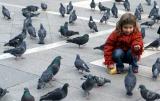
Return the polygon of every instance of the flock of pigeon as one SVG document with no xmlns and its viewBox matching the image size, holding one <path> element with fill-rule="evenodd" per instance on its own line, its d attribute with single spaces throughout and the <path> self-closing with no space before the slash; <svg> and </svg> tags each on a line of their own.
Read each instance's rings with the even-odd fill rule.
<svg viewBox="0 0 160 101">
<path fill-rule="evenodd" d="M 36 17 L 41 13 L 37 13 L 39 7 L 32 5 L 30 5 L 22 9 L 22 15 L 26 18 L 24 21 L 22 31 L 20 34 L 11 39 L 6 43 L 3 45 L 6 46 L 15 47 L 4 51 L 4 53 L 9 53 L 13 55 L 17 58 L 22 56 L 25 53 L 26 49 L 26 43 L 24 40 L 26 39 L 27 33 L 29 34 L 31 39 L 35 39 L 37 36 L 36 31 L 33 25 L 32 24 L 32 17 Z M 65 17 L 65 14 L 70 14 L 69 17 L 69 21 L 64 23 L 64 25 L 60 27 L 59 31 L 61 35 L 62 36 L 67 38 L 66 42 L 68 43 L 72 43 L 76 44 L 80 47 L 81 45 L 86 44 L 89 40 L 89 35 L 87 34 L 70 39 L 72 38 L 69 37 L 74 35 L 79 34 L 79 32 L 70 30 L 68 28 L 68 24 L 74 24 L 77 18 L 76 12 L 73 8 L 72 2 L 70 1 L 66 9 L 62 3 L 60 3 L 59 12 L 62 17 Z M 62 58 L 61 56 L 57 56 L 42 74 L 38 80 L 37 89 L 41 89 L 45 88 L 46 84 L 50 82 L 58 72 L 60 68 L 61 64 L 61 60 Z M 84 91 L 87 97 L 88 95 L 89 97 L 89 92 L 96 86 L 102 86 L 107 83 L 111 83 L 111 80 L 107 79 L 103 77 L 100 77 L 90 74 L 86 75 L 85 75 L 80 79 L 86 80 L 82 83 L 81 87 Z M 50 100 L 54 101 L 56 100 L 60 100 L 66 97 L 68 93 L 68 89 L 69 85 L 70 84 L 66 83 L 61 87 L 56 89 L 40 97 L 40 101 L 46 100 Z M 128 96 L 132 96 L 133 94 L 132 92 L 136 85 L 136 77 L 132 71 L 131 66 L 129 66 L 128 74 L 125 76 L 124 83 L 126 89 L 126 93 Z M 116 7 L 116 3 L 114 3 L 112 8 L 105 7 L 100 1 L 98 5 L 100 12 L 105 12 L 100 20 L 100 23 L 107 22 L 107 21 L 110 17 L 110 12 L 112 12 L 113 17 L 118 18 L 118 8 Z M 146 25 L 144 26 L 152 27 L 156 22 L 160 21 L 159 8 L 157 8 L 157 3 L 158 2 L 154 1 L 154 5 L 149 14 L 148 18 L 150 18 L 153 20 L 141 23 L 141 26 Z M 160 99 L 160 94 L 153 92 L 149 90 L 143 85 L 139 85 L 141 96 L 147 101 L 153 101 L 157 99 Z M 78 71 L 81 70 L 81 71 L 90 72 L 88 65 L 82 60 L 78 54 L 77 55 L 74 64 Z M 39 44 L 45 44 L 44 40 L 47 34 L 47 32 L 42 24 L 40 24 L 40 29 L 38 30 Z M 160 72 L 160 58 L 158 58 L 155 63 L 152 67 L 153 79 L 156 80 Z M 31 95 L 28 88 L 24 88 L 24 92 L 21 101 L 35 101 L 34 96 Z M 136 16 L 137 20 L 141 20 L 141 13 L 144 12 L 141 2 L 137 7 L 134 15 Z M 98 29 L 92 17 L 93 16 L 90 16 L 88 24 L 89 28 L 95 32 L 98 32 Z M 5 19 L 9 20 L 12 19 L 12 18 L 8 9 L 4 6 L 2 6 L 2 15 L 3 13 Z M 158 38 L 147 46 L 146 45 L 145 49 L 152 47 L 158 48 L 160 44 L 160 38 Z M 129 0 L 114 0 L 117 2 L 123 2 L 124 7 L 126 11 L 130 11 L 130 4 Z M 7 93 L 8 93 L 7 89 L 4 89 L 0 88 L 0 97 L 2 97 Z M 91 9 L 95 10 L 96 4 L 94 0 L 92 0 L 90 4 Z M 43 3 L 41 3 L 41 7 L 43 11 L 47 11 L 47 4 Z M 143 27 L 141 29 L 143 39 L 145 36 L 145 28 Z M 103 45 L 93 48 L 95 49 L 99 49 L 103 51 L 104 45 L 103 43 Z M 146 0 L 147 3 L 150 7 L 151 3 L 151 0 Z M 160 26 L 157 32 L 159 35 L 160 33 Z"/>
</svg>

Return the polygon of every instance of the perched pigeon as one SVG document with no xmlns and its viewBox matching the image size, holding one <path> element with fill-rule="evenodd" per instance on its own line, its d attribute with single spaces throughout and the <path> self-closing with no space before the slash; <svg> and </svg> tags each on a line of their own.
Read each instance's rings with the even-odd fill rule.
<svg viewBox="0 0 160 101">
<path fill-rule="evenodd" d="M 154 20 L 148 21 L 141 23 L 141 25 L 143 25 L 147 26 L 151 28 L 155 23 L 155 21 Z"/>
<path fill-rule="evenodd" d="M 76 12 L 77 11 L 73 10 L 69 17 L 69 23 L 71 23 L 75 22 L 77 18 Z"/>
<path fill-rule="evenodd" d="M 83 36 L 76 37 L 72 39 L 69 39 L 68 38 L 67 43 L 73 43 L 79 45 L 79 49 L 80 47 L 80 45 L 86 44 L 89 40 L 89 35 L 88 34 L 84 34 Z"/>
<path fill-rule="evenodd" d="M 11 19 L 9 10 L 6 8 L 4 7 L 6 6 L 2 6 L 2 13 L 5 19 L 6 16 L 7 19 Z"/>
<path fill-rule="evenodd" d="M 141 13 L 144 12 L 143 8 L 141 3 L 140 2 L 137 8 L 138 8 L 138 9 Z"/>
<path fill-rule="evenodd" d="M 66 10 L 67 8 L 67 14 L 71 14 L 70 13 L 73 9 L 72 1 L 70 1 L 69 4 L 68 3 Z"/>
<path fill-rule="evenodd" d="M 110 8 L 108 8 L 104 6 L 103 6 L 101 2 L 100 1 L 98 5 L 100 12 L 108 10 L 110 10 Z"/>
<path fill-rule="evenodd" d="M 32 21 L 31 17 L 27 17 L 29 18 L 24 19 L 23 28 L 27 30 L 27 26 L 28 28 L 31 23 L 32 25 Z"/>
<path fill-rule="evenodd" d="M 79 33 L 80 32 L 69 30 L 64 34 L 63 35 L 63 36 L 68 38 L 74 35 L 78 35 Z"/>
<path fill-rule="evenodd" d="M 158 99 L 160 99 L 160 94 L 159 94 L 155 92 L 153 92 L 147 89 L 146 88 L 144 85 L 139 85 L 140 91 L 142 98 L 146 100 L 147 101 L 154 101 Z"/>
<path fill-rule="evenodd" d="M 57 88 L 54 90 L 42 96 L 41 96 L 39 101 L 48 100 L 55 101 L 59 100 L 58 101 L 63 99 L 67 96 L 68 92 L 69 83 L 68 85 L 68 83 L 65 83 L 62 88 Z"/>
<path fill-rule="evenodd" d="M 17 58 L 17 57 L 21 57 L 22 55 L 22 53 L 23 55 L 26 50 L 26 42 L 24 41 L 21 43 L 22 44 L 17 47 L 12 49 L 6 50 L 5 49 L 4 53 L 9 53 L 13 55 Z"/>
<path fill-rule="evenodd" d="M 149 6 L 150 4 L 151 6 L 151 0 L 145 0 Z"/>
<path fill-rule="evenodd" d="M 155 80 L 156 80 L 160 72 L 160 58 L 157 58 L 156 62 L 152 65 L 152 74 L 153 76 L 151 77 Z"/>
<path fill-rule="evenodd" d="M 38 31 L 39 40 L 39 44 L 44 44 L 44 38 L 45 38 L 47 33 L 45 29 L 41 23 L 40 25 L 40 29 Z"/>
<path fill-rule="evenodd" d="M 92 48 L 94 49 L 98 49 L 102 51 L 104 50 L 104 48 L 105 44 L 102 44 L 102 45 Z"/>
<path fill-rule="evenodd" d="M 43 3 L 41 3 L 41 6 L 42 10 L 46 11 L 47 9 L 47 4 Z"/>
<path fill-rule="evenodd" d="M 65 11 L 66 13 L 65 8 L 61 2 L 60 5 L 59 11 L 62 17 L 65 17 Z"/>
<path fill-rule="evenodd" d="M 143 40 L 145 36 L 145 28 L 143 27 L 141 27 L 141 32 Z"/>
<path fill-rule="evenodd" d="M 88 65 L 80 58 L 79 54 L 77 54 L 74 64 L 77 69 L 82 71 L 83 74 L 83 71 L 88 72 L 90 72 Z"/>
<path fill-rule="evenodd" d="M 95 11 L 96 4 L 94 0 L 92 0 L 90 4 L 91 9 L 94 9 Z"/>
<path fill-rule="evenodd" d="M 147 46 L 146 45 L 145 49 L 150 48 L 158 48 L 160 45 L 160 38 L 157 39 L 152 42 Z"/>
<path fill-rule="evenodd" d="M 152 19 L 153 20 L 158 23 L 160 19 L 160 15 L 156 14 L 158 15 L 154 15 Z"/>
<path fill-rule="evenodd" d="M 132 70 L 132 66 L 130 64 L 129 68 L 128 73 L 125 77 L 124 81 L 125 87 L 127 92 L 126 95 L 131 96 L 132 96 L 133 93 L 132 92 L 136 85 L 136 80 L 137 82 L 136 77 L 134 74 Z"/>
<path fill-rule="evenodd" d="M 106 11 L 105 11 L 101 19 L 100 20 L 101 23 L 105 22 L 105 24 L 108 19 L 109 19 L 110 15 L 110 9 Z"/>
<path fill-rule="evenodd" d="M 159 15 L 159 8 L 156 7 L 158 6 L 154 6 L 151 10 L 149 14 L 148 18 L 151 18 L 153 16 L 157 16 L 158 13 Z"/>
<path fill-rule="evenodd" d="M 113 15 L 113 17 L 118 18 L 118 10 L 115 3 L 114 2 L 112 9 L 111 7 L 111 11 Z"/>
<path fill-rule="evenodd" d="M 28 88 L 24 88 L 24 92 L 22 96 L 21 101 L 35 101 L 34 96 L 31 95 L 29 89 Z"/>
<path fill-rule="evenodd" d="M 88 23 L 89 28 L 96 32 L 98 32 L 97 26 L 95 22 L 94 23 L 93 19 L 91 15 Z"/>
<path fill-rule="evenodd" d="M 66 22 L 65 21 L 64 26 L 60 26 L 59 32 L 60 32 L 62 36 L 64 36 L 68 30 L 68 22 Z"/>
<path fill-rule="evenodd" d="M 125 10 L 130 11 L 130 4 L 128 0 L 125 0 L 123 4 L 125 9 Z"/>
<path fill-rule="evenodd" d="M 25 8 L 24 9 L 29 11 L 32 12 L 38 11 L 39 7 L 34 5 L 30 5 Z"/>
<path fill-rule="evenodd" d="M 32 17 L 36 17 L 41 13 L 34 13 L 27 10 L 23 8 L 22 11 L 22 15 L 27 18 Z"/>
<path fill-rule="evenodd" d="M 5 94 L 10 92 L 6 90 L 8 89 L 4 89 L 0 88 L 0 98 L 1 98 L 5 95 L 7 95 Z"/>
<path fill-rule="evenodd" d="M 27 28 L 28 34 L 29 34 L 31 38 L 36 38 L 37 37 L 35 27 L 33 27 L 33 26 L 30 22 L 29 25 Z"/>
<path fill-rule="evenodd" d="M 115 0 L 115 2 L 124 2 L 124 0 Z"/>
<path fill-rule="evenodd" d="M 141 13 L 137 7 L 134 14 L 137 20 L 141 20 Z"/>
</svg>

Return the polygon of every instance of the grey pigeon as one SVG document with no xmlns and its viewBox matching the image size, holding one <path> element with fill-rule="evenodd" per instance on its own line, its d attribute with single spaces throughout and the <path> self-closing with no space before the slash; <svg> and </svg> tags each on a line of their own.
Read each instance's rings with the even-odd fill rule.
<svg viewBox="0 0 160 101">
<path fill-rule="evenodd" d="M 90 4 L 91 9 L 94 9 L 95 11 L 96 4 L 94 0 L 92 0 Z"/>
<path fill-rule="evenodd" d="M 89 96 L 90 93 L 88 92 L 91 91 L 93 89 L 96 84 L 96 80 L 94 76 L 90 75 L 88 75 L 86 80 L 83 82 L 81 86 L 85 93 L 87 97 L 88 96 Z"/>
<path fill-rule="evenodd" d="M 90 71 L 88 66 L 80 57 L 78 53 L 77 55 L 74 63 L 75 67 L 79 70 L 77 71 L 81 70 L 83 74 L 83 71 L 87 72 L 91 72 Z"/>
<path fill-rule="evenodd" d="M 69 85 L 70 84 L 66 83 L 62 86 L 64 87 L 58 88 L 57 88 L 54 90 L 42 96 L 41 96 L 39 101 L 41 101 L 45 100 L 46 101 L 46 100 L 57 101 L 58 99 L 58 101 L 63 99 L 67 96 L 68 92 L 68 89 Z"/>
<path fill-rule="evenodd" d="M 130 11 L 130 2 L 127 0 L 125 0 L 123 4 L 126 11 Z"/>
<path fill-rule="evenodd" d="M 158 23 L 160 19 L 160 15 L 158 14 L 156 15 L 154 15 L 152 19 L 153 20 Z"/>
<path fill-rule="evenodd" d="M 60 26 L 59 32 L 61 33 L 61 36 L 64 36 L 68 30 L 68 22 L 66 22 L 65 21 L 64 26 Z"/>
<path fill-rule="evenodd" d="M 32 17 L 36 17 L 41 13 L 34 13 L 27 10 L 23 8 L 22 11 L 22 15 L 27 18 Z"/>
<path fill-rule="evenodd" d="M 9 53 L 13 55 L 17 58 L 17 57 L 21 57 L 22 55 L 22 53 L 23 55 L 26 50 L 26 42 L 24 40 L 18 47 L 11 49 L 5 50 L 4 53 Z"/>
<path fill-rule="evenodd" d="M 7 95 L 5 94 L 10 92 L 6 90 L 8 89 L 6 89 L 0 88 L 0 98 L 1 98 L 5 95 Z"/>
<path fill-rule="evenodd" d="M 140 2 L 137 8 L 138 8 L 138 9 L 141 13 L 144 12 L 143 8 L 141 3 Z"/>
<path fill-rule="evenodd" d="M 151 0 L 145 0 L 147 3 L 147 5 L 151 5 Z"/>
<path fill-rule="evenodd" d="M 66 10 L 67 8 L 67 14 L 71 14 L 70 13 L 73 9 L 72 1 L 70 1 L 69 4 L 68 3 Z"/>
<path fill-rule="evenodd" d="M 145 28 L 143 27 L 141 27 L 141 32 L 143 40 L 145 36 Z"/>
<path fill-rule="evenodd" d="M 30 36 L 30 38 L 36 38 L 37 37 L 35 27 L 33 27 L 33 26 L 30 22 L 29 25 L 27 28 L 28 33 Z"/>
<path fill-rule="evenodd" d="M 113 17 L 118 18 L 118 10 L 115 3 L 114 2 L 112 9 L 111 7 L 111 11 L 113 15 Z"/>
<path fill-rule="evenodd" d="M 155 81 L 159 75 L 160 71 L 160 58 L 157 58 L 156 62 L 152 65 L 152 77 Z"/>
<path fill-rule="evenodd" d="M 152 48 L 158 48 L 160 45 L 160 38 L 157 39 L 152 42 L 147 46 L 143 49 Z"/>
<path fill-rule="evenodd" d="M 149 21 L 147 21 L 140 24 L 146 26 L 147 26 L 151 28 L 155 23 L 155 21 L 153 20 Z"/>
<path fill-rule="evenodd" d="M 129 68 L 128 73 L 125 77 L 124 81 L 125 87 L 127 92 L 126 95 L 131 96 L 134 94 L 132 92 L 136 85 L 137 79 L 136 81 L 136 76 L 134 74 L 132 70 L 132 66 L 130 64 Z"/>
<path fill-rule="evenodd" d="M 104 6 L 103 6 L 101 2 L 100 1 L 98 5 L 100 12 L 105 11 L 111 9 L 109 8 L 108 8 Z"/>
<path fill-rule="evenodd" d="M 91 15 L 88 23 L 89 28 L 96 32 L 98 32 L 98 29 L 96 24 L 94 20 L 93 22 L 93 19 Z"/>
<path fill-rule="evenodd" d="M 44 44 L 44 40 L 46 36 L 47 33 L 45 29 L 41 23 L 40 25 L 40 29 L 38 31 L 39 40 L 39 44 Z"/>
<path fill-rule="evenodd" d="M 41 3 L 41 6 L 42 10 L 46 11 L 47 9 L 47 4 L 45 3 Z"/>
<path fill-rule="evenodd" d="M 23 28 L 27 30 L 27 28 L 31 23 L 32 25 L 32 21 L 31 17 L 27 17 L 29 18 L 24 19 Z"/>
<path fill-rule="evenodd" d="M 134 14 L 137 20 L 141 20 L 141 13 L 137 7 Z"/>
<path fill-rule="evenodd" d="M 6 8 L 4 7 L 6 6 L 2 6 L 2 13 L 4 17 L 4 18 L 11 19 L 9 10 Z"/>
<path fill-rule="evenodd" d="M 24 92 L 22 96 L 21 101 L 35 101 L 34 96 L 31 95 L 29 89 L 28 88 L 24 88 Z"/>
<path fill-rule="evenodd" d="M 140 91 L 142 98 L 146 100 L 147 101 L 154 101 L 158 99 L 160 99 L 160 94 L 157 93 L 149 90 L 143 85 L 139 85 Z"/>
<path fill-rule="evenodd" d="M 29 5 L 25 8 L 24 9 L 29 11 L 32 12 L 38 11 L 39 7 L 34 5 Z"/>
<path fill-rule="evenodd" d="M 157 16 L 155 15 L 159 14 L 159 8 L 156 7 L 158 6 L 154 6 L 151 10 L 148 17 L 149 18 L 153 17 L 151 16 Z"/>
<path fill-rule="evenodd" d="M 105 11 L 101 19 L 100 18 L 100 23 L 106 22 L 104 23 L 106 23 L 110 16 L 110 9 L 106 11 Z"/>
<path fill-rule="evenodd" d="M 65 17 L 65 11 L 66 13 L 65 8 L 61 2 L 60 5 L 59 11 L 62 17 Z"/>
<path fill-rule="evenodd" d="M 102 44 L 102 45 L 92 48 L 94 49 L 98 49 L 102 51 L 104 50 L 104 48 L 105 44 Z"/>
<path fill-rule="evenodd" d="M 83 36 L 76 37 L 72 39 L 67 39 L 67 43 L 73 43 L 79 45 L 79 49 L 80 47 L 80 45 L 86 44 L 89 40 L 89 35 L 88 34 L 84 34 Z"/>
<path fill-rule="evenodd" d="M 76 21 L 77 19 L 76 11 L 74 10 L 73 10 L 69 17 L 69 23 L 72 23 Z"/>
</svg>

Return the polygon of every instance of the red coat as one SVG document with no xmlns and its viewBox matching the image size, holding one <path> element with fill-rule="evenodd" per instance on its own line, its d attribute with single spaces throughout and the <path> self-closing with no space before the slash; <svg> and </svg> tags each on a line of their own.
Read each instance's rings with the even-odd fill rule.
<svg viewBox="0 0 160 101">
<path fill-rule="evenodd" d="M 107 65 L 114 64 L 114 61 L 112 59 L 112 53 L 115 49 L 120 48 L 124 50 L 125 51 L 129 50 L 130 49 L 131 49 L 131 53 L 134 55 L 138 56 L 138 60 L 139 59 L 141 54 L 142 54 L 143 50 L 143 41 L 142 36 L 140 32 L 136 33 L 132 33 L 128 35 L 121 34 L 117 34 L 114 30 L 108 38 L 105 44 L 104 49 L 104 57 L 105 61 L 104 64 Z M 140 45 L 140 49 L 137 51 L 134 50 L 134 46 L 136 45 Z"/>
</svg>

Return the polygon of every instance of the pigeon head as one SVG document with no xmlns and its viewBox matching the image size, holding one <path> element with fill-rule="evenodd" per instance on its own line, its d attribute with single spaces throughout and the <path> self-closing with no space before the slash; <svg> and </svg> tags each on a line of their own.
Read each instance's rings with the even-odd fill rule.
<svg viewBox="0 0 160 101">
<path fill-rule="evenodd" d="M 99 2 L 99 6 L 102 6 L 101 2 Z"/>
<path fill-rule="evenodd" d="M 78 54 L 77 53 L 76 59 L 80 59 L 80 55 Z"/>
<path fill-rule="evenodd" d="M 60 6 L 63 6 L 62 2 L 61 4 L 60 2 Z"/>
<path fill-rule="evenodd" d="M 157 58 L 156 63 L 160 63 L 160 58 Z"/>
<path fill-rule="evenodd" d="M 73 10 L 72 14 L 76 14 L 74 13 L 77 11 Z"/>
<path fill-rule="evenodd" d="M 84 37 L 88 38 L 90 36 L 87 34 L 85 34 Z"/>
<path fill-rule="evenodd" d="M 66 82 L 63 86 L 63 88 L 65 88 L 69 87 L 69 84 L 67 83 Z"/>
<path fill-rule="evenodd" d="M 5 9 L 5 6 L 2 5 L 2 9 Z"/>
<path fill-rule="evenodd" d="M 116 3 L 113 3 L 114 8 L 116 5 Z"/>
<path fill-rule="evenodd" d="M 142 91 L 143 90 L 147 88 L 143 85 L 139 85 L 139 87 Z"/>
<path fill-rule="evenodd" d="M 45 84 L 40 78 L 38 81 L 37 89 L 40 89 L 44 87 L 45 85 Z"/>
<path fill-rule="evenodd" d="M 29 89 L 25 87 L 24 90 L 25 92 L 29 92 Z"/>
<path fill-rule="evenodd" d="M 65 22 L 64 26 L 68 26 L 68 22 Z"/>
<path fill-rule="evenodd" d="M 72 1 L 71 2 L 70 0 L 69 5 L 72 5 Z"/>
<path fill-rule="evenodd" d="M 107 83 L 111 83 L 111 80 L 104 78 L 104 81 Z"/>
<path fill-rule="evenodd" d="M 43 27 L 43 25 L 41 23 L 40 26 L 41 30 Z"/>
<path fill-rule="evenodd" d="M 131 74 L 133 73 L 131 64 L 129 67 L 128 73 Z"/>
<path fill-rule="evenodd" d="M 93 21 L 93 19 L 91 15 L 90 17 L 90 21 Z"/>
</svg>

